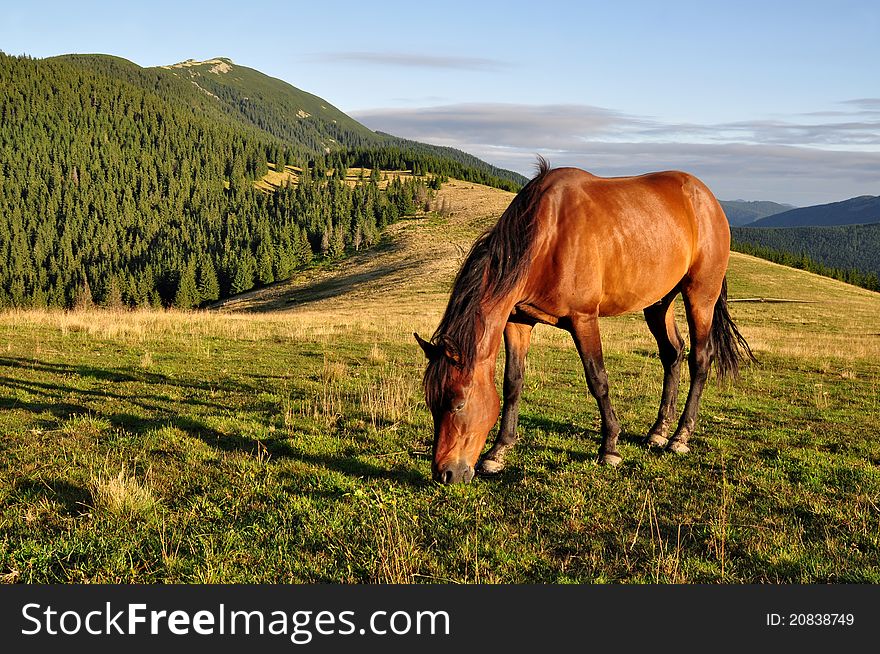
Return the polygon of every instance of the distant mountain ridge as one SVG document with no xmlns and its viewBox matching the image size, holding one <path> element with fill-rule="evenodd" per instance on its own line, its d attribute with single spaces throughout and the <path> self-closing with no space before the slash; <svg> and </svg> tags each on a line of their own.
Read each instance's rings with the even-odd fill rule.
<svg viewBox="0 0 880 654">
<path fill-rule="evenodd" d="M 722 200 L 720 203 L 724 210 L 729 222 L 733 226 L 741 226 L 753 222 L 762 218 L 787 211 L 795 208 L 793 205 L 783 204 L 767 201 L 754 201 L 736 200 L 728 201 Z"/>
<path fill-rule="evenodd" d="M 832 226 L 880 223 L 880 196 L 865 195 L 837 202 L 793 209 L 762 218 L 744 225 L 749 228 L 770 227 L 805 227 Z"/>
</svg>

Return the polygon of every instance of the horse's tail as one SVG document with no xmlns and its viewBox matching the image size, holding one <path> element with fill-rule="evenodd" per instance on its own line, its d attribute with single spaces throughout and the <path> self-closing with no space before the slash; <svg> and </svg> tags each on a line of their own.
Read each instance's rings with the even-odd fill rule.
<svg viewBox="0 0 880 654">
<path fill-rule="evenodd" d="M 714 362 L 719 379 L 734 378 L 738 376 L 741 364 L 757 361 L 747 342 L 737 328 L 729 313 L 727 303 L 727 285 L 725 276 L 722 285 L 721 292 L 715 305 L 712 325 L 709 339 L 710 351 L 714 351 Z"/>
</svg>

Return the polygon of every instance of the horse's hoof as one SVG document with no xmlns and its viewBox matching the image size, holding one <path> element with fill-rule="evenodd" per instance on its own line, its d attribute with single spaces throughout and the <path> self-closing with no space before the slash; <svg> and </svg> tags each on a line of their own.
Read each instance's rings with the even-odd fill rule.
<svg viewBox="0 0 880 654">
<path fill-rule="evenodd" d="M 622 457 L 618 454 L 614 453 L 605 453 L 600 456 L 599 462 L 601 465 L 605 465 L 613 467 L 617 467 L 622 461 Z"/>
<path fill-rule="evenodd" d="M 488 459 L 483 459 L 477 467 L 477 473 L 485 476 L 495 475 L 501 472 L 504 468 L 504 464 Z"/>
<path fill-rule="evenodd" d="M 678 454 L 686 454 L 690 452 L 690 448 L 685 444 L 677 440 L 673 440 L 668 442 L 667 449 L 669 451 Z"/>
<path fill-rule="evenodd" d="M 656 447 L 661 449 L 667 446 L 669 439 L 659 434 L 650 434 L 646 437 L 645 444 L 650 448 Z"/>
</svg>

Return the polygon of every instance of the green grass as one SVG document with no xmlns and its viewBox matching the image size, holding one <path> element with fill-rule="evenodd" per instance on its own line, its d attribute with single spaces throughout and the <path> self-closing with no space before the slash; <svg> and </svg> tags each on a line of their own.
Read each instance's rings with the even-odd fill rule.
<svg viewBox="0 0 880 654">
<path fill-rule="evenodd" d="M 568 335 L 539 325 L 527 363 L 519 442 L 501 476 L 458 487 L 441 487 L 430 480 L 431 421 L 419 386 L 425 362 L 411 332 L 430 334 L 437 325 L 454 272 L 476 233 L 501 212 L 512 195 L 470 184 L 450 183 L 440 192 L 453 203 L 451 216 L 400 222 L 387 232 L 384 248 L 319 270 L 302 282 L 272 287 L 239 304 L 250 313 L 0 312 L 0 579 L 9 582 L 314 582 L 721 583 L 880 582 L 880 294 L 734 253 L 728 278 L 731 298 L 786 298 L 810 303 L 731 303 L 731 313 L 761 360 L 734 385 L 708 385 L 690 455 L 679 457 L 646 450 L 639 442 L 655 418 L 662 380 L 656 347 L 640 315 L 602 320 L 602 335 L 614 406 L 623 425 L 620 468 L 598 467 L 599 418 Z M 292 297 L 301 303 L 290 312 L 278 312 Z"/>
<path fill-rule="evenodd" d="M 529 359 L 521 422 L 522 439 L 502 476 L 459 487 L 441 487 L 430 481 L 430 418 L 421 397 L 422 354 L 411 340 L 412 322 L 377 313 L 336 320 L 308 314 L 220 315 L 214 314 L 25 312 L 0 314 L 0 449 L 0 578 L 10 582 L 424 582 L 880 582 L 880 366 L 872 352 L 777 354 L 767 345 L 758 352 L 763 363 L 734 387 L 708 387 L 691 456 L 678 457 L 647 451 L 638 442 L 654 418 L 660 389 L 660 367 L 644 325 L 637 315 L 605 321 L 606 356 L 615 406 L 624 425 L 619 469 L 597 467 L 598 417 L 573 348 L 564 333 L 539 327 Z M 741 325 L 760 344 L 791 333 L 773 326 L 798 305 L 738 306 Z M 423 332 L 436 318 L 421 317 Z"/>
</svg>

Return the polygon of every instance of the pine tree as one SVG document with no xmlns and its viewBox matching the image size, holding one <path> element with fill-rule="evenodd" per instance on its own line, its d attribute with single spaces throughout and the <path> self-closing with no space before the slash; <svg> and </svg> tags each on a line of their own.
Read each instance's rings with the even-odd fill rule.
<svg viewBox="0 0 880 654">
<path fill-rule="evenodd" d="M 327 224 L 321 233 L 320 248 L 322 255 L 327 256 L 330 250 L 333 231 L 332 225 Z"/>
<path fill-rule="evenodd" d="M 195 273 L 195 265 L 190 261 L 180 272 L 177 288 L 174 298 L 173 304 L 176 308 L 183 309 L 190 309 L 199 303 L 199 295 L 196 284 Z"/>
<path fill-rule="evenodd" d="M 241 293 L 251 289 L 254 285 L 254 274 L 256 262 L 250 250 L 244 252 L 237 262 L 230 290 L 233 295 Z"/>
<path fill-rule="evenodd" d="M 312 248 L 305 231 L 301 231 L 295 244 L 296 258 L 299 265 L 307 265 L 312 262 L 314 255 Z"/>
<path fill-rule="evenodd" d="M 101 304 L 103 306 L 110 309 L 121 309 L 124 305 L 122 294 L 119 281 L 116 275 L 111 275 L 108 279 L 106 283 L 104 294 Z"/>
<path fill-rule="evenodd" d="M 257 274 L 258 280 L 262 285 L 266 285 L 275 281 L 273 269 L 273 259 L 270 248 L 263 242 L 260 247 L 257 268 Z"/>
<path fill-rule="evenodd" d="M 220 296 L 220 291 L 219 284 L 215 268 L 212 260 L 210 256 L 206 256 L 199 266 L 197 287 L 199 299 L 199 302 L 210 302 L 218 300 Z"/>
<path fill-rule="evenodd" d="M 328 255 L 335 258 L 341 257 L 345 251 L 345 233 L 341 226 L 336 226 L 333 230 L 332 236 L 330 239 Z"/>
</svg>

